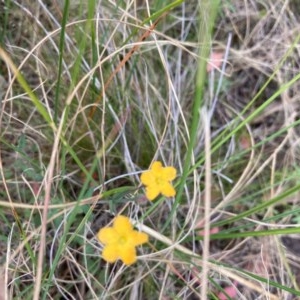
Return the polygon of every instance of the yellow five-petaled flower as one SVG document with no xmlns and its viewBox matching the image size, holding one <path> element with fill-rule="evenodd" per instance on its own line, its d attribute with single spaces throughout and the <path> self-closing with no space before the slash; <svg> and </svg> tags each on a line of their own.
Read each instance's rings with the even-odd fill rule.
<svg viewBox="0 0 300 300">
<path fill-rule="evenodd" d="M 97 236 L 99 240 L 104 246 L 102 253 L 103 259 L 110 263 L 114 262 L 120 258 L 124 263 L 124 264 L 129 265 L 137 261 L 136 255 L 136 251 L 135 247 L 144 243 L 148 242 L 148 235 L 145 233 L 139 232 L 133 229 L 133 227 L 128 217 L 123 216 L 119 215 L 114 219 L 112 227 L 107 227 L 100 229 Z"/>
<path fill-rule="evenodd" d="M 176 169 L 170 166 L 166 167 L 163 167 L 161 162 L 156 161 L 151 165 L 150 170 L 145 171 L 141 176 L 141 181 L 146 187 L 146 197 L 151 201 L 155 199 L 160 193 L 167 197 L 171 197 L 175 196 L 176 192 L 174 188 L 170 182 L 175 179 L 176 175 Z"/>
</svg>

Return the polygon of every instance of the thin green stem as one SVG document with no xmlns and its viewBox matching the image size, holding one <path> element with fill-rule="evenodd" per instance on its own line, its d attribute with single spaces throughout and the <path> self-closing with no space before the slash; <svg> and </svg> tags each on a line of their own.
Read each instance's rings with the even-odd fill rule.
<svg viewBox="0 0 300 300">
<path fill-rule="evenodd" d="M 290 228 L 270 229 L 265 230 L 255 231 L 237 232 L 225 234 L 221 232 L 217 234 L 214 234 L 210 235 L 210 240 L 215 240 L 232 239 L 237 238 L 258 237 L 265 236 L 280 235 L 295 234 L 300 233 L 300 227 L 294 227 Z M 203 240 L 203 237 L 198 238 Z"/>
<path fill-rule="evenodd" d="M 252 208 L 237 215 L 237 216 L 218 222 L 214 223 L 214 227 L 221 226 L 228 224 L 233 223 L 244 218 L 261 211 L 279 202 L 289 196 L 295 193 L 300 191 L 300 183 L 292 188 L 289 189 L 279 195 L 268 201 L 263 202 L 263 203 Z"/>
<path fill-rule="evenodd" d="M 69 0 L 66 0 L 64 3 L 63 15 L 60 34 L 59 50 L 58 69 L 57 81 L 56 85 L 54 103 L 54 123 L 57 125 L 58 114 L 59 108 L 58 106 L 59 102 L 61 84 L 62 64 L 64 51 L 65 37 L 65 33 L 69 12 Z"/>
</svg>

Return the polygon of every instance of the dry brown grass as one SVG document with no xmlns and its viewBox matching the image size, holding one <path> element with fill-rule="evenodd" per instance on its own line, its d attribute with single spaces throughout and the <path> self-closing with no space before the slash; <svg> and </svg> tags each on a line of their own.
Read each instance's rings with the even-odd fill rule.
<svg viewBox="0 0 300 300">
<path fill-rule="evenodd" d="M 82 208 L 68 230 L 74 237 L 62 252 L 47 297 L 55 299 L 95 299 L 99 297 L 114 299 L 139 299 L 155 294 L 156 299 L 166 299 L 171 295 L 186 299 L 213 291 L 218 295 L 218 289 L 210 281 L 200 292 L 203 274 L 218 274 L 214 279 L 222 286 L 234 286 L 238 289 L 235 299 L 296 299 L 288 292 L 268 285 L 268 279 L 297 290 L 300 285 L 299 259 L 292 254 L 297 243 L 289 237 L 266 236 L 213 241 L 205 234 L 204 243 L 195 240 L 199 235 L 196 229 L 199 221 L 208 231 L 213 222 L 234 216 L 276 196 L 297 182 L 300 132 L 298 123 L 300 104 L 300 81 L 281 92 L 271 104 L 210 157 L 208 150 L 222 128 L 231 128 L 232 121 L 245 119 L 300 72 L 300 47 L 295 43 L 300 31 L 300 7 L 297 0 L 244 0 L 222 1 L 219 17 L 216 24 L 212 52 L 224 53 L 223 65 L 207 74 L 208 81 L 204 102 L 212 118 L 200 126 L 193 158 L 197 162 L 206 156 L 206 165 L 200 165 L 187 182 L 181 211 L 177 211 L 167 238 L 160 232 L 171 210 L 171 204 L 160 203 L 150 212 L 143 196 L 134 189 L 107 197 L 96 206 L 97 193 L 127 186 L 138 186 L 139 171 L 147 167 L 155 152 L 167 162 L 176 164 L 180 173 L 185 154 L 195 86 L 198 22 L 196 1 L 177 8 L 154 25 L 155 35 L 144 30 L 130 38 L 127 44 L 122 44 L 131 32 L 143 26 L 138 22 L 147 17 L 147 1 L 126 2 L 127 9 L 105 0 L 99 2 L 99 13 L 94 25 L 98 61 L 94 61 L 92 49 L 86 48 L 79 63 L 78 75 L 74 83 L 74 66 L 80 46 L 80 37 L 86 34 L 83 20 L 87 17 L 87 5 L 72 0 L 66 33 L 59 102 L 59 115 L 66 112 L 66 102 L 70 104 L 67 123 L 59 119 L 61 132 L 52 132 L 15 79 L 10 67 L 0 61 L 1 136 L 0 157 L 1 168 L 0 213 L 0 255 L 3 273 L 0 278 L 0 299 L 18 299 L 18 295 L 33 297 L 34 288 L 26 293 L 26 288 L 45 283 L 41 279 L 48 276 L 46 269 L 51 267 L 79 194 L 83 197 Z M 62 1 L 24 1 L 0 2 L 0 29 L 3 33 L 2 44 L 15 65 L 19 66 L 29 85 L 53 117 L 58 70 L 59 25 L 63 15 Z M 135 219 L 148 212 L 144 227 L 158 240 L 151 245 L 154 254 L 145 249 L 142 258 L 144 262 L 124 275 L 124 267 L 119 264 L 108 266 L 99 259 L 100 247 L 93 234 L 119 211 L 124 211 Z M 299 213 L 292 214 L 299 206 L 299 193 L 290 196 L 277 205 L 226 226 L 234 228 L 253 222 L 255 230 L 291 227 Z M 80 194 L 88 177 L 59 142 L 62 135 L 87 169 L 93 168 L 96 156 L 98 160 L 84 196 Z M 241 273 L 218 268 L 209 262 L 209 258 L 266 278 L 266 283 L 248 278 Z M 28 252 L 29 247 L 36 255 L 42 245 L 45 255 L 41 255 L 38 272 Z M 174 255 L 176 249 L 187 255 L 203 253 L 204 263 Z M 286 211 L 292 212 L 277 219 L 269 219 Z M 49 214 L 44 213 L 45 198 L 49 203 Z M 41 226 L 42 213 L 48 226 Z M 8 282 L 7 293 L 1 285 Z M 160 242 L 168 246 L 162 251 Z M 289 48 L 294 50 L 284 58 Z M 290 128 L 274 136 L 285 127 Z M 77 232 L 82 220 L 84 226 Z M 193 241 L 183 238 L 190 235 Z M 183 244 L 171 245 L 180 240 Z"/>
</svg>

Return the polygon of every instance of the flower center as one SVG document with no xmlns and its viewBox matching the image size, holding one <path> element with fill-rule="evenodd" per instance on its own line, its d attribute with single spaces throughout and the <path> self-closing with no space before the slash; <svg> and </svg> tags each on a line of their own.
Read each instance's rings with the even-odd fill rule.
<svg viewBox="0 0 300 300">
<path fill-rule="evenodd" d="M 158 186 L 160 186 L 163 180 L 162 181 L 162 176 L 158 175 L 156 175 L 155 182 Z"/>
<path fill-rule="evenodd" d="M 126 244 L 127 240 L 128 239 L 124 236 L 120 236 L 119 241 L 118 239 L 119 244 L 123 245 Z"/>
</svg>

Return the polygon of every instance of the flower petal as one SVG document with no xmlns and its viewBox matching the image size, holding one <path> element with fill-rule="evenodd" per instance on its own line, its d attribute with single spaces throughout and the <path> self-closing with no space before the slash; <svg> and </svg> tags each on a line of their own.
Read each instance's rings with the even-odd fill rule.
<svg viewBox="0 0 300 300">
<path fill-rule="evenodd" d="M 154 161 L 156 162 L 153 162 L 150 168 L 152 172 L 156 175 L 160 175 L 160 174 L 162 167 L 162 163 L 158 161 Z"/>
<path fill-rule="evenodd" d="M 110 244 L 115 243 L 117 242 L 119 237 L 118 233 L 115 229 L 110 227 L 111 228 L 106 227 L 101 229 L 100 229 L 97 235 L 98 238 L 101 243 L 106 244 Z"/>
<path fill-rule="evenodd" d="M 123 235 L 123 236 L 127 236 L 129 233 L 133 231 L 133 227 L 128 217 L 123 216 L 119 215 L 114 219 L 113 226 L 114 230 L 117 232 L 118 236 Z"/>
<path fill-rule="evenodd" d="M 166 167 L 162 169 L 161 174 L 163 180 L 170 181 L 174 180 L 176 176 L 176 172 L 177 173 L 175 168 L 173 167 Z"/>
<path fill-rule="evenodd" d="M 120 256 L 120 255 L 119 251 L 118 246 L 114 245 L 109 245 L 104 247 L 102 252 L 102 256 L 104 260 L 110 263 L 115 262 Z"/>
<path fill-rule="evenodd" d="M 160 191 L 159 187 L 155 185 L 150 186 L 146 187 L 146 194 L 147 200 L 148 198 L 151 202 L 153 200 L 159 195 Z"/>
<path fill-rule="evenodd" d="M 164 196 L 168 197 L 172 197 L 176 195 L 176 192 L 174 188 L 170 183 L 166 182 L 162 185 L 161 186 L 161 192 Z"/>
<path fill-rule="evenodd" d="M 129 243 L 133 246 L 137 246 L 148 242 L 148 238 L 149 239 L 147 234 L 142 232 L 134 231 L 130 234 L 129 241 Z"/>
<path fill-rule="evenodd" d="M 123 247 L 119 249 L 119 256 L 121 260 L 122 260 L 124 264 L 129 265 L 135 262 L 136 262 L 136 251 L 134 247 Z"/>
<path fill-rule="evenodd" d="M 144 171 L 146 172 L 142 173 L 140 179 L 143 184 L 147 186 L 147 185 L 151 185 L 155 183 L 155 176 L 154 176 L 152 171 Z"/>
</svg>

